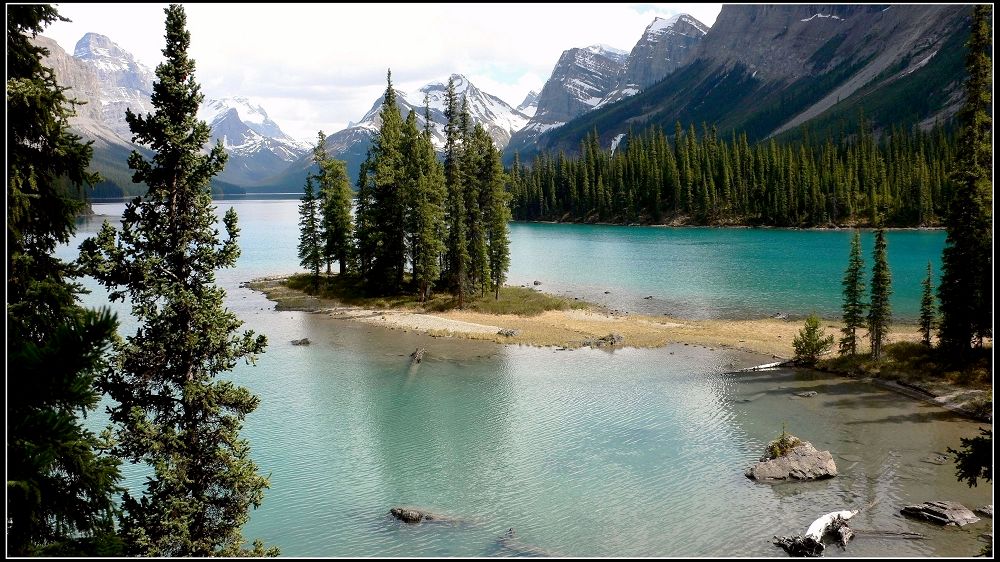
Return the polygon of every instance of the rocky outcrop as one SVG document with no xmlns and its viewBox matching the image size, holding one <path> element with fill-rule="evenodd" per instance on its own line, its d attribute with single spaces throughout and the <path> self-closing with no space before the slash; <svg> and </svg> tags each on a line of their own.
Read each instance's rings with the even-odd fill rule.
<svg viewBox="0 0 1000 562">
<path fill-rule="evenodd" d="M 932 501 L 917 505 L 909 505 L 902 508 L 901 513 L 908 516 L 924 520 L 941 525 L 963 526 L 981 520 L 973 512 L 960 503 L 951 501 Z"/>
<path fill-rule="evenodd" d="M 624 342 L 624 338 L 621 334 L 612 333 L 599 338 L 585 340 L 582 344 L 586 346 L 597 347 L 615 346 Z"/>
<path fill-rule="evenodd" d="M 800 442 L 783 454 L 774 458 L 767 452 L 759 462 L 746 469 L 745 474 L 748 478 L 758 481 L 787 481 L 792 480 L 801 481 L 814 480 L 834 477 L 838 474 L 836 465 L 830 451 L 818 451 L 811 443 L 801 441 L 791 436 L 787 436 Z M 772 448 L 771 443 L 768 447 L 769 452 Z"/>
</svg>

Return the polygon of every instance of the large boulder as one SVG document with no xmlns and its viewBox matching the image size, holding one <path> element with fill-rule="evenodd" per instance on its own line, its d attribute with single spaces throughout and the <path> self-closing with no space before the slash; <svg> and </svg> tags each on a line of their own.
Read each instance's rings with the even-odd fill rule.
<svg viewBox="0 0 1000 562">
<path fill-rule="evenodd" d="M 942 525 L 953 525 L 962 526 L 979 521 L 978 517 L 970 510 L 960 503 L 952 501 L 932 501 L 917 505 L 908 505 L 902 508 L 901 513 L 910 516 Z"/>
<path fill-rule="evenodd" d="M 435 518 L 430 514 L 413 508 L 399 507 L 392 507 L 390 510 L 390 514 L 397 519 L 398 519 L 407 523 L 417 523 L 425 519 L 432 520 Z"/>
<path fill-rule="evenodd" d="M 773 449 L 774 442 L 768 446 L 768 452 L 761 459 L 761 461 L 746 469 L 745 475 L 749 478 L 759 481 L 772 481 L 795 480 L 802 481 L 829 478 L 837 476 L 837 469 L 831 453 L 827 451 L 818 451 L 811 443 L 789 436 L 796 444 L 789 449 L 776 456 L 770 453 Z"/>
</svg>

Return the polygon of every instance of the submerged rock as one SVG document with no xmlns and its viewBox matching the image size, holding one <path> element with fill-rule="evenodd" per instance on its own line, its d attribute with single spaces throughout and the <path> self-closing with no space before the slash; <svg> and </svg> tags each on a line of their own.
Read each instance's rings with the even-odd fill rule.
<svg viewBox="0 0 1000 562">
<path fill-rule="evenodd" d="M 993 507 L 991 503 L 990 505 L 986 505 L 978 508 L 974 510 L 976 514 L 977 513 L 984 516 L 992 519 L 993 515 Z"/>
<path fill-rule="evenodd" d="M 749 478 L 759 481 L 797 480 L 801 481 L 814 480 L 834 477 L 838 474 L 836 465 L 830 451 L 818 451 L 811 443 L 802 441 L 789 435 L 789 441 L 799 443 L 783 454 L 775 458 L 771 456 L 772 445 L 777 442 L 770 443 L 765 454 L 758 463 L 746 469 L 745 475 Z"/>
<path fill-rule="evenodd" d="M 417 509 L 405 507 L 392 507 L 389 511 L 391 515 L 397 519 L 407 523 L 417 523 L 423 520 L 433 520 L 437 519 L 434 515 Z"/>
<path fill-rule="evenodd" d="M 962 526 L 979 521 L 978 517 L 961 503 L 950 501 L 932 501 L 921 504 L 904 506 L 901 510 L 902 514 L 921 519 L 941 525 L 953 525 Z"/>
<path fill-rule="evenodd" d="M 307 338 L 301 338 L 303 339 L 295 340 L 291 340 L 291 344 L 297 346 L 306 345 L 310 345 L 311 341 Z"/>
<path fill-rule="evenodd" d="M 816 391 L 803 391 L 805 392 L 801 392 L 795 393 L 795 396 L 802 397 L 812 397 L 817 395 L 819 393 Z"/>
</svg>

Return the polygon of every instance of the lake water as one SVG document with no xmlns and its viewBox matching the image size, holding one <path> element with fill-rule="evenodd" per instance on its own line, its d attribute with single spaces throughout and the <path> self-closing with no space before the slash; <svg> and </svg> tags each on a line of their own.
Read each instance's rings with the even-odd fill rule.
<svg viewBox="0 0 1000 562">
<path fill-rule="evenodd" d="M 954 480 L 954 466 L 923 462 L 929 456 L 976 434 L 977 424 L 865 383 L 790 369 L 751 374 L 732 371 L 764 360 L 744 353 L 678 345 L 655 350 L 563 351 L 424 337 L 301 312 L 277 312 L 262 295 L 237 286 L 251 277 L 297 270 L 295 201 L 244 201 L 233 202 L 240 216 L 242 255 L 237 269 L 220 272 L 219 281 L 229 292 L 227 304 L 253 329 L 269 336 L 269 348 L 255 367 L 239 366 L 232 377 L 262 396 L 261 407 L 248 418 L 243 435 L 251 441 L 253 457 L 273 483 L 244 533 L 281 547 L 285 556 L 469 556 L 549 554 L 584 556 L 783 556 L 769 541 L 772 535 L 800 534 L 819 514 L 878 501 L 853 522 L 856 529 L 923 532 L 929 540 L 901 540 L 860 534 L 844 554 L 832 546 L 826 555 L 877 556 L 971 555 L 979 550 L 978 534 L 992 530 L 990 519 L 963 529 L 943 529 L 901 517 L 897 510 L 907 503 L 950 498 L 971 507 L 991 503 L 992 485 L 970 488 Z M 735 229 L 676 229 L 512 224 L 512 282 L 543 281 L 542 289 L 598 294 L 617 307 L 644 306 L 644 292 L 677 315 L 737 316 L 779 311 L 808 314 L 814 277 L 799 275 L 795 262 L 834 271 L 832 297 L 835 311 L 850 233 Z M 827 481 L 772 486 L 753 483 L 742 474 L 783 427 L 833 454 L 842 475 Z M 937 259 L 944 236 L 939 232 L 891 232 L 888 247 L 896 280 L 912 261 L 917 281 L 928 259 Z M 386 516 L 392 505 L 418 506 L 449 517 L 450 521 L 409 526 Z M 428 349 L 424 363 L 411 370 L 407 355 L 420 345 Z M 98 214 L 119 215 L 122 205 L 94 205 Z M 97 229 L 96 220 L 82 224 L 76 241 Z M 125 467 L 130 484 L 140 481 L 141 469 Z M 104 304 L 100 290 L 86 298 L 89 305 Z M 290 340 L 306 337 L 314 343 L 308 347 L 292 346 Z M 510 527 L 517 531 L 515 541 L 499 540 Z M 794 397 L 801 390 L 817 390 L 814 398 Z M 833 267 L 820 263 L 836 250 Z"/>
</svg>

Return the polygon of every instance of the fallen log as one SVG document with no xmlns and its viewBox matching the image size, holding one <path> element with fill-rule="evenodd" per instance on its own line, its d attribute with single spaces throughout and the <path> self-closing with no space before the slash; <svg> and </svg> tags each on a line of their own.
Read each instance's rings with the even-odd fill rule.
<svg viewBox="0 0 1000 562">
<path fill-rule="evenodd" d="M 411 365 L 419 364 L 422 360 L 426 352 L 426 349 L 421 347 L 416 349 L 410 356 L 411 358 Z"/>
<path fill-rule="evenodd" d="M 843 510 L 826 514 L 815 520 L 808 528 L 805 535 L 790 537 L 779 537 L 775 536 L 772 540 L 774 544 L 781 547 L 791 556 L 808 557 L 817 557 L 822 556 L 826 546 L 822 541 L 823 537 L 828 533 L 835 536 L 839 544 L 846 548 L 846 544 L 853 538 L 853 533 L 847 524 L 847 520 L 857 514 L 860 510 Z"/>
</svg>

